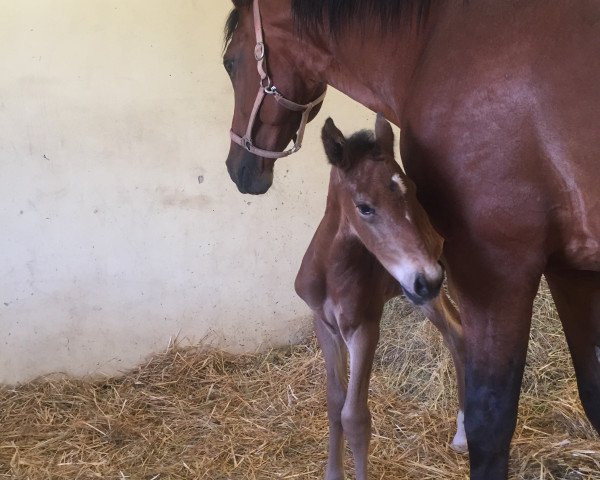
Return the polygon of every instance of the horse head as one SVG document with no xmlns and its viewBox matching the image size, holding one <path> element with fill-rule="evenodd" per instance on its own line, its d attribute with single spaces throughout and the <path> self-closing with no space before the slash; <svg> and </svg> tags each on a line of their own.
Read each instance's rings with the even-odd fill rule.
<svg viewBox="0 0 600 480">
<path fill-rule="evenodd" d="M 306 43 L 294 35 L 290 7 L 287 2 L 271 2 L 268 18 L 268 25 L 263 23 L 257 0 L 234 0 L 234 9 L 230 15 L 225 28 L 226 47 L 223 59 L 223 63 L 234 87 L 235 107 L 231 130 L 231 144 L 226 163 L 231 178 L 242 193 L 259 194 L 265 193 L 272 184 L 275 159 L 295 153 L 301 146 L 305 126 L 318 113 L 325 94 L 326 84 L 318 79 L 318 72 L 307 59 Z M 284 149 L 293 139 L 294 144 L 289 150 Z"/>
</svg>

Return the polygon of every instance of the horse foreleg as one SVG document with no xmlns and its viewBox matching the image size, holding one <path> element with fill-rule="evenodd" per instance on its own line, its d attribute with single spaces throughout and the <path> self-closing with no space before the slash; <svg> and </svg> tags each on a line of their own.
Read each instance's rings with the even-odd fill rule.
<svg viewBox="0 0 600 480">
<path fill-rule="evenodd" d="M 337 327 L 327 323 L 322 313 L 316 313 L 314 321 L 314 326 L 317 338 L 325 359 L 327 378 L 327 406 L 329 426 L 329 437 L 328 458 L 325 476 L 325 480 L 344 480 L 343 461 L 344 446 L 343 442 L 342 411 L 346 397 L 347 381 L 347 352 Z"/>
<path fill-rule="evenodd" d="M 515 429 L 519 396 L 527 349 L 533 304 L 541 276 L 543 261 L 526 250 L 519 255 L 514 252 L 501 251 L 458 241 L 449 247 L 455 248 L 447 257 L 456 290 L 462 321 L 465 343 L 465 428 L 467 435 L 472 480 L 503 480 L 507 479 L 510 443 Z"/>
<path fill-rule="evenodd" d="M 600 273 L 587 271 L 573 271 L 569 272 L 551 272 L 546 275 L 563 327 L 567 340 L 575 369 L 581 402 L 590 421 L 596 430 L 600 433 Z"/>
<path fill-rule="evenodd" d="M 342 412 L 342 421 L 343 429 L 355 460 L 356 480 L 367 480 L 368 452 L 371 434 L 371 416 L 367 402 L 370 379 L 374 355 L 379 338 L 379 317 L 377 321 L 367 320 L 360 323 L 357 328 L 343 332 L 344 339 L 348 348 L 350 359 L 350 377 L 346 399 Z"/>
<path fill-rule="evenodd" d="M 458 312 L 444 292 L 441 292 L 439 296 L 435 299 L 422 306 L 421 309 L 428 318 L 439 331 L 442 335 L 444 343 L 449 350 L 453 360 L 456 376 L 458 396 L 459 410 L 457 417 L 457 430 L 451 444 L 451 448 L 460 453 L 465 453 L 468 451 L 467 440 L 464 425 L 464 409 L 465 385 L 464 368 L 465 364 L 463 330 Z"/>
</svg>

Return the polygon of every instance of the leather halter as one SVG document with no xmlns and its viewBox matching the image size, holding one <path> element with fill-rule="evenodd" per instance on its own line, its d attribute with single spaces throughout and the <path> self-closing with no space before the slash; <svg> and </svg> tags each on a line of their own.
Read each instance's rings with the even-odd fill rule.
<svg viewBox="0 0 600 480">
<path fill-rule="evenodd" d="M 254 25 L 257 42 L 254 51 L 258 72 L 260 76 L 259 88 L 249 120 L 245 134 L 242 138 L 230 129 L 230 136 L 232 141 L 254 154 L 267 158 L 279 158 L 291 155 L 301 148 L 305 128 L 311 111 L 324 100 L 326 90 L 313 102 L 303 105 L 291 101 L 285 98 L 273 84 L 267 73 L 266 62 L 266 52 L 258 0 L 253 0 Z M 272 95 L 278 104 L 291 111 L 303 112 L 300 125 L 297 131 L 293 147 L 285 151 L 280 152 L 264 150 L 255 146 L 252 141 L 252 130 L 261 105 L 266 95 Z"/>
</svg>

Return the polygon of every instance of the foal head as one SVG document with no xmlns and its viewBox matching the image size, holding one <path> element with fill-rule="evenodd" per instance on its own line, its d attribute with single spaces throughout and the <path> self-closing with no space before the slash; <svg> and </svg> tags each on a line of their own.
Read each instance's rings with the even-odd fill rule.
<svg viewBox="0 0 600 480">
<path fill-rule="evenodd" d="M 333 165 L 331 180 L 334 184 L 332 191 L 338 198 L 342 213 L 350 226 L 350 230 L 395 278 L 401 285 L 407 297 L 415 304 L 421 304 L 438 295 L 443 279 L 443 270 L 439 262 L 442 249 L 442 240 L 432 227 L 425 212 L 417 200 L 415 186 L 395 161 L 393 151 L 394 137 L 391 125 L 379 114 L 375 126 L 375 135 L 367 131 L 361 131 L 346 139 L 329 117 L 322 130 L 322 139 L 329 162 Z"/>
</svg>

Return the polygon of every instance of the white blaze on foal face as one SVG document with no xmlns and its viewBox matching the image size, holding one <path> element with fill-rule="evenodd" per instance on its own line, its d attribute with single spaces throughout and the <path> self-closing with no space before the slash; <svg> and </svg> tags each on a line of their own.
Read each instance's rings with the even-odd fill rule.
<svg viewBox="0 0 600 480">
<path fill-rule="evenodd" d="M 392 182 L 398 186 L 399 190 L 403 196 L 407 194 L 407 189 L 406 185 L 398 173 L 396 173 L 391 178 Z M 412 222 L 411 217 L 409 212 L 407 208 L 404 216 L 406 220 L 410 222 Z"/>
<path fill-rule="evenodd" d="M 404 182 L 398 173 L 395 173 L 392 177 L 392 182 L 396 183 L 398 186 L 403 196 L 407 193 L 407 188 Z"/>
</svg>

